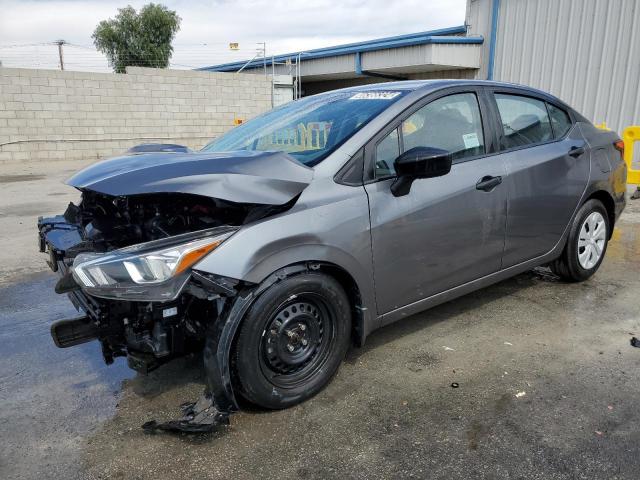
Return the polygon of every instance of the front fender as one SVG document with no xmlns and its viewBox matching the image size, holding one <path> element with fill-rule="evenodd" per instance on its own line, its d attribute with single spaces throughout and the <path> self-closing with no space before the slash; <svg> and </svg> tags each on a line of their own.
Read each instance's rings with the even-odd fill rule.
<svg viewBox="0 0 640 480">
<path fill-rule="evenodd" d="M 340 185 L 330 180 L 312 183 L 302 194 L 295 206 L 290 210 L 245 226 L 195 266 L 196 270 L 257 284 L 261 283 L 273 273 L 291 265 L 308 262 L 317 262 L 335 265 L 350 275 L 359 289 L 366 320 L 364 327 L 365 332 L 371 330 L 376 317 L 368 203 L 364 188 Z"/>
<path fill-rule="evenodd" d="M 376 314 L 375 299 L 372 272 L 366 270 L 360 262 L 351 255 L 333 246 L 318 244 L 299 244 L 283 248 L 263 257 L 258 262 L 247 265 L 247 269 L 240 275 L 235 277 L 226 273 L 218 271 L 209 271 L 207 272 L 238 279 L 254 284 L 262 285 L 273 273 L 294 265 L 310 263 L 317 263 L 336 267 L 344 271 L 353 279 L 357 286 L 361 297 L 361 305 L 358 306 L 363 316 L 362 331 L 364 337 L 375 328 Z M 201 271 L 207 271 L 203 265 L 198 265 L 197 269 Z"/>
<path fill-rule="evenodd" d="M 331 246 L 315 244 L 306 244 L 293 246 L 280 251 L 266 258 L 261 262 L 255 265 L 252 270 L 248 272 L 247 278 L 252 279 L 259 283 L 263 282 L 271 273 L 289 266 L 306 262 L 325 264 L 337 267 L 351 276 L 358 288 L 362 304 L 358 306 L 363 316 L 363 334 L 364 338 L 375 326 L 376 312 L 374 288 L 372 272 L 365 271 L 360 262 L 346 252 Z"/>
</svg>

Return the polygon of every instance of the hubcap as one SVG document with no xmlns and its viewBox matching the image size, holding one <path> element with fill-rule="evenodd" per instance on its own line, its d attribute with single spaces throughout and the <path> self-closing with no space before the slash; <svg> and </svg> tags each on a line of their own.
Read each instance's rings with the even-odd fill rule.
<svg viewBox="0 0 640 480">
<path fill-rule="evenodd" d="M 580 265 L 587 270 L 593 268 L 599 261 L 603 253 L 606 241 L 606 223 L 604 218 L 600 212 L 592 212 L 585 220 L 582 225 L 578 241 L 578 249 L 577 254 Z"/>
</svg>

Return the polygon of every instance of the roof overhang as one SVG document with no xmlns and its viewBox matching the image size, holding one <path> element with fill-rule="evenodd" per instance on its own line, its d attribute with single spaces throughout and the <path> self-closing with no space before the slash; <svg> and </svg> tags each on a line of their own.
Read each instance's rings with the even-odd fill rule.
<svg viewBox="0 0 640 480">
<path fill-rule="evenodd" d="M 406 75 L 424 72 L 460 69 L 476 69 L 480 67 L 481 47 L 484 39 L 480 36 L 468 37 L 462 35 L 467 32 L 465 25 L 449 28 L 385 38 L 350 44 L 276 56 L 266 59 L 266 65 L 277 74 L 291 74 L 291 65 L 300 60 L 300 72 L 303 80 L 309 81 L 354 78 L 362 75 L 377 74 L 400 78 Z M 243 73 L 264 68 L 265 60 L 261 58 L 250 62 L 238 62 L 202 68 L 199 70 L 230 72 L 237 71 L 244 67 Z"/>
<path fill-rule="evenodd" d="M 479 44 L 428 44 L 362 53 L 358 53 L 328 60 L 311 60 L 301 63 L 301 75 L 304 81 L 314 81 L 356 78 L 363 75 L 380 74 L 401 79 L 405 76 L 436 71 L 467 69 L 476 69 L 480 67 L 481 49 Z"/>
</svg>

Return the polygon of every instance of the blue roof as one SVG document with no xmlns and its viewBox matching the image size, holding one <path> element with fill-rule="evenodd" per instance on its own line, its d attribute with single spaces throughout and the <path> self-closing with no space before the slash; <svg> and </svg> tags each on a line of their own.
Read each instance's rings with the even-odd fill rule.
<svg viewBox="0 0 640 480">
<path fill-rule="evenodd" d="M 454 44 L 482 44 L 484 39 L 480 36 L 473 37 L 457 36 L 466 33 L 466 25 L 459 26 L 377 39 L 299 52 L 278 55 L 273 58 L 277 64 L 295 57 L 299 54 L 303 55 L 302 59 L 306 60 L 359 53 L 394 48 L 418 45 L 439 43 Z M 248 61 L 235 62 L 198 68 L 198 70 L 225 72 L 236 71 L 243 67 Z M 250 62 L 246 68 L 261 68 L 264 64 L 264 60 L 260 58 Z M 266 64 L 270 66 L 272 62 L 272 58 L 267 58 Z"/>
</svg>

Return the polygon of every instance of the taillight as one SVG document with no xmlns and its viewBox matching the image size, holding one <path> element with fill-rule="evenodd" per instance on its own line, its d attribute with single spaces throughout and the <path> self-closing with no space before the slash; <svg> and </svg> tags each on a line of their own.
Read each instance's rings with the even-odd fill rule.
<svg viewBox="0 0 640 480">
<path fill-rule="evenodd" d="M 619 140 L 614 143 L 614 147 L 619 151 L 622 159 L 624 160 L 624 142 L 623 140 Z"/>
</svg>

